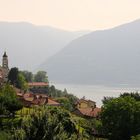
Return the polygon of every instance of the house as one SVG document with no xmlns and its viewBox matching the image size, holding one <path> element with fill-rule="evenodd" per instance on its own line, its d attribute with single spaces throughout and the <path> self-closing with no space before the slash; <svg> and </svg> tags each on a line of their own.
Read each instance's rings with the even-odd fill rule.
<svg viewBox="0 0 140 140">
<path fill-rule="evenodd" d="M 61 106 L 61 104 L 51 98 L 48 98 L 48 100 L 47 105 L 50 106 Z"/>
<path fill-rule="evenodd" d="M 17 93 L 18 99 L 22 102 L 24 106 L 28 107 L 35 106 L 40 106 L 44 105 L 51 106 L 61 106 L 61 104 L 50 98 L 46 95 L 45 94 L 41 94 L 27 93 L 23 94 L 25 93 Z"/>
<path fill-rule="evenodd" d="M 101 113 L 101 108 L 94 107 L 96 108 L 80 108 L 76 109 L 73 113 L 79 116 L 89 118 L 98 118 L 100 111 Z"/>
<path fill-rule="evenodd" d="M 76 107 L 79 108 L 91 108 L 96 106 L 96 102 L 90 100 L 86 100 L 83 98 L 79 100 L 78 100 L 76 104 Z"/>
<path fill-rule="evenodd" d="M 31 82 L 29 83 L 28 84 L 29 90 L 33 93 L 38 93 L 43 94 L 43 93 L 47 94 L 49 89 L 48 86 L 49 88 L 49 83 L 43 82 Z"/>
<path fill-rule="evenodd" d="M 76 108 L 74 112 L 73 113 L 79 116 L 89 118 L 98 118 L 101 111 L 101 108 L 96 107 L 96 103 L 95 102 L 91 100 L 87 100 L 83 98 L 79 100 L 78 100 L 76 104 Z"/>
</svg>

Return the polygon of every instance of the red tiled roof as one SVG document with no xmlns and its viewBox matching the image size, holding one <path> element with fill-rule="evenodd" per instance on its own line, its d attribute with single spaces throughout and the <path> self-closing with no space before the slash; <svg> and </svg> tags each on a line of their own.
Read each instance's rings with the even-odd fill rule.
<svg viewBox="0 0 140 140">
<path fill-rule="evenodd" d="M 35 105 L 44 105 L 45 104 L 47 99 L 45 98 L 41 98 L 43 99 L 34 99 L 31 103 Z"/>
<path fill-rule="evenodd" d="M 101 108 L 93 108 L 95 109 L 89 108 L 79 108 L 78 110 L 82 115 L 92 117 L 97 117 L 100 112 L 101 112 Z"/>
<path fill-rule="evenodd" d="M 48 83 L 42 82 L 31 82 L 33 83 L 28 83 L 28 86 L 48 86 Z"/>
<path fill-rule="evenodd" d="M 17 93 L 18 98 L 19 97 L 22 97 L 21 101 L 26 105 L 26 104 L 29 105 L 46 105 L 44 104 L 49 105 L 56 106 L 60 106 L 60 103 L 57 102 L 50 98 L 47 98 L 49 97 L 45 94 L 39 94 L 27 93 L 23 94 L 21 93 Z"/>
<path fill-rule="evenodd" d="M 48 105 L 52 105 L 59 106 L 61 104 L 53 100 L 48 98 L 47 106 Z"/>
</svg>

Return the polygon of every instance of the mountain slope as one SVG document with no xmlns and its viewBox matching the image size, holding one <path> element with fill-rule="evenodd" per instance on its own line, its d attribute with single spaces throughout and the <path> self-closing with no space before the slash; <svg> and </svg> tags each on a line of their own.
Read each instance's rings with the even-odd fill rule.
<svg viewBox="0 0 140 140">
<path fill-rule="evenodd" d="M 88 84 L 135 84 L 135 85 L 140 83 L 140 19 L 131 23 L 125 24 L 121 26 L 112 29 L 101 31 L 97 31 L 84 36 L 77 39 L 73 41 L 68 45 L 61 51 L 44 63 L 40 68 L 48 71 L 49 79 L 52 81 L 64 83 Z"/>
<path fill-rule="evenodd" d="M 71 32 L 58 29 L 46 26 L 36 26 L 32 24 L 24 22 L 16 23 L 4 22 L 0 22 L 0 55 L 2 55 L 3 51 L 6 50 L 9 56 L 9 62 L 12 66 L 16 66 L 22 69 L 25 69 L 32 70 L 49 57 L 53 55 L 60 50 L 71 41 L 76 38 L 86 33 L 84 31 L 80 33 L 75 32 Z"/>
</svg>

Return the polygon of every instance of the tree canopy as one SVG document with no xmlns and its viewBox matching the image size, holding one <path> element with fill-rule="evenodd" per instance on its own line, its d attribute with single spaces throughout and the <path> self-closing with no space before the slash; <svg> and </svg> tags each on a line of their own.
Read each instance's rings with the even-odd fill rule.
<svg viewBox="0 0 140 140">
<path fill-rule="evenodd" d="M 122 94 L 121 93 L 120 97 L 127 97 L 125 96 L 133 97 L 136 101 L 140 101 L 140 94 L 138 92 L 134 92 L 128 93 L 126 92 Z"/>
<path fill-rule="evenodd" d="M 135 100 L 134 98 L 129 96 L 124 96 L 126 97 L 121 97 L 113 99 L 108 100 L 103 106 L 102 108 L 101 119 L 102 125 L 104 130 L 104 134 L 107 135 L 110 140 L 130 140 L 131 136 L 136 136 L 134 135 L 140 134 L 140 102 Z"/>
<path fill-rule="evenodd" d="M 44 71 L 38 71 L 34 76 L 34 82 L 48 82 L 48 80 L 47 73 Z"/>
<path fill-rule="evenodd" d="M 8 85 L 5 85 L 5 87 L 4 85 L 0 91 L 0 115 L 7 114 L 13 113 L 11 114 L 13 114 L 18 110 L 22 108 L 22 105 L 18 99 L 17 99 L 15 91 L 12 86 Z"/>
<path fill-rule="evenodd" d="M 20 71 L 25 78 L 26 82 L 33 82 L 33 78 L 34 76 L 32 72 L 26 71 Z"/>
<path fill-rule="evenodd" d="M 25 91 L 28 89 L 28 86 L 26 81 L 25 78 L 22 73 L 18 73 L 17 84 L 16 82 L 16 87 Z"/>
<path fill-rule="evenodd" d="M 76 127 L 74 123 L 71 119 L 71 117 L 69 113 L 60 108 L 52 107 L 47 107 L 45 108 L 39 107 L 36 111 L 35 113 L 31 114 L 32 115 L 27 118 L 29 119 L 24 120 L 23 123 L 22 127 L 20 130 L 24 136 L 23 140 L 48 140 L 64 140 L 68 139 L 73 140 L 77 140 L 76 133 L 77 132 Z M 20 139 L 21 135 L 14 135 L 14 139 Z M 17 133 L 17 131 L 14 132 Z M 21 134 L 20 132 L 19 134 Z"/>
<path fill-rule="evenodd" d="M 139 135 L 133 136 L 132 135 L 131 140 L 140 140 L 140 133 Z"/>
<path fill-rule="evenodd" d="M 15 68 L 11 68 L 8 75 L 8 80 L 11 84 L 16 86 L 17 84 L 18 76 L 19 72 L 18 68 L 14 67 Z"/>
<path fill-rule="evenodd" d="M 16 87 L 23 90 L 27 90 L 28 87 L 27 84 L 25 77 L 22 72 L 19 71 L 18 68 L 14 67 L 15 68 L 11 68 L 11 69 L 8 76 L 8 80 L 10 83 L 11 84 Z"/>
</svg>

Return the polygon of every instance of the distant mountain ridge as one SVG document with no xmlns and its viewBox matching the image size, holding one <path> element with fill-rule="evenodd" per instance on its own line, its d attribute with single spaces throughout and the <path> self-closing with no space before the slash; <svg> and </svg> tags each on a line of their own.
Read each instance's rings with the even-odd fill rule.
<svg viewBox="0 0 140 140">
<path fill-rule="evenodd" d="M 74 40 L 69 44 L 61 51 L 52 57 L 43 64 L 39 68 L 47 71 L 49 76 L 49 80 L 60 83 L 83 84 L 126 84 L 135 85 L 140 84 L 140 20 L 138 20 L 133 22 L 122 25 L 111 29 L 100 31 L 93 32 Z"/>
<path fill-rule="evenodd" d="M 72 32 L 54 28 L 53 27 L 45 26 L 37 26 L 29 23 L 23 22 L 13 23 L 15 22 L 0 22 L 0 57 L 6 49 L 7 52 L 9 57 L 9 60 L 10 66 L 16 66 L 22 69 L 32 70 L 36 68 L 39 64 L 43 62 L 48 58 L 53 55 L 60 50 L 71 41 L 75 39 L 84 34 L 88 33 L 90 31 L 81 31 L 80 33 L 76 32 Z"/>
</svg>

